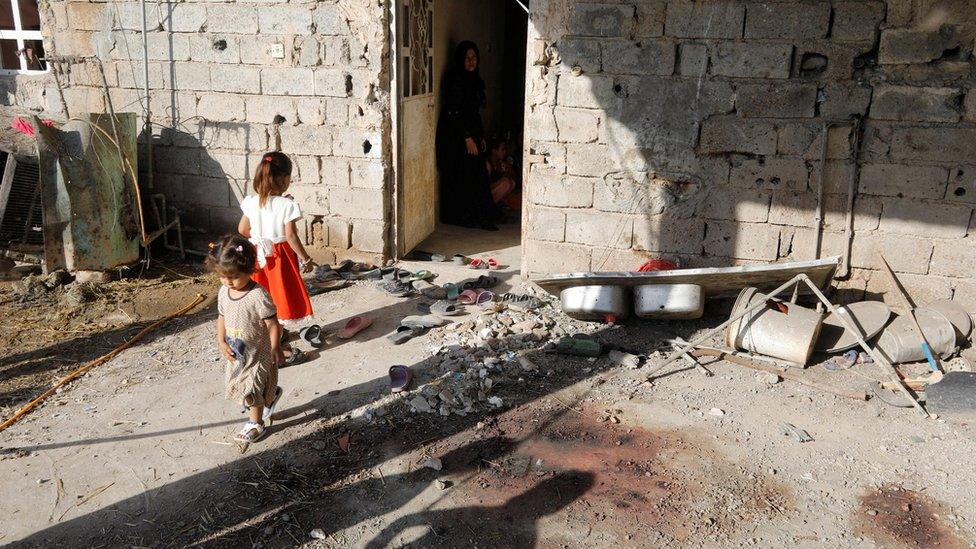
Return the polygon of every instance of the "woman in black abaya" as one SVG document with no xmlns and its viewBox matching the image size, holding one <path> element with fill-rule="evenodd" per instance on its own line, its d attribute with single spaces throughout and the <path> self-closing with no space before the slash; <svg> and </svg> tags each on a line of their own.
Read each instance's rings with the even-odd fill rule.
<svg viewBox="0 0 976 549">
<path fill-rule="evenodd" d="M 446 76 L 442 87 L 443 99 L 443 109 L 438 123 L 437 136 L 437 161 L 440 177 L 441 220 L 446 223 L 497 231 L 494 221 L 497 215 L 491 194 L 489 175 L 486 168 L 484 155 L 486 151 L 485 134 L 480 112 L 486 103 L 485 85 L 479 74 L 480 57 L 478 48 L 473 42 L 465 41 L 457 46 L 453 67 Z"/>
</svg>

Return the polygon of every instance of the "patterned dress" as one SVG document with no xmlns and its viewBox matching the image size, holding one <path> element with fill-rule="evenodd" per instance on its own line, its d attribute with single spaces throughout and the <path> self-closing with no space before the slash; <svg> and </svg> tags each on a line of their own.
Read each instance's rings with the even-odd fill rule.
<svg viewBox="0 0 976 549">
<path fill-rule="evenodd" d="M 276 317 L 276 308 L 267 291 L 257 283 L 251 282 L 250 287 L 243 296 L 232 298 L 228 287 L 221 287 L 218 298 L 218 312 L 223 316 L 226 332 L 225 340 L 235 355 L 236 360 L 228 363 L 225 369 L 226 398 L 247 406 L 247 397 L 251 397 L 250 406 L 268 406 L 275 397 L 278 375 L 277 367 L 274 363 L 270 335 L 264 320 Z"/>
</svg>

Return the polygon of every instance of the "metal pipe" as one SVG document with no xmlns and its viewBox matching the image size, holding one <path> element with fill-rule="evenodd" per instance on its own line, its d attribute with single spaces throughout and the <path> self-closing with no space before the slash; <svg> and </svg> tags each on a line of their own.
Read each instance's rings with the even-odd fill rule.
<svg viewBox="0 0 976 549">
<path fill-rule="evenodd" d="M 823 127 L 820 160 L 820 166 L 815 217 L 815 255 L 814 259 L 820 259 L 821 255 L 821 250 L 823 223 L 824 181 L 825 177 L 827 150 L 829 134 L 832 124 L 826 122 Z"/>
<path fill-rule="evenodd" d="M 390 34 L 391 60 L 391 69 L 390 74 L 392 95 L 390 106 L 390 114 L 392 142 L 391 150 L 392 184 L 393 220 L 392 225 L 392 258 L 399 261 L 401 240 L 400 228 L 401 216 L 402 171 L 400 148 L 402 141 L 402 133 L 400 101 L 402 96 L 399 71 L 401 55 L 399 50 L 400 44 L 397 37 L 399 2 L 389 2 L 390 21 L 387 29 Z"/>
<path fill-rule="evenodd" d="M 147 17 L 146 0 L 141 0 L 142 30 L 143 67 L 145 103 L 145 107 L 144 132 L 146 136 L 147 158 L 147 187 L 150 192 L 154 187 L 154 172 L 152 148 L 152 132 L 149 88 L 148 48 L 147 33 Z"/>
<path fill-rule="evenodd" d="M 855 118 L 853 128 L 852 163 L 853 165 L 848 184 L 848 197 L 847 204 L 844 247 L 840 271 L 836 277 L 845 279 L 850 275 L 851 265 L 851 251 L 853 239 L 854 207 L 859 170 L 860 132 L 860 118 Z"/>
</svg>

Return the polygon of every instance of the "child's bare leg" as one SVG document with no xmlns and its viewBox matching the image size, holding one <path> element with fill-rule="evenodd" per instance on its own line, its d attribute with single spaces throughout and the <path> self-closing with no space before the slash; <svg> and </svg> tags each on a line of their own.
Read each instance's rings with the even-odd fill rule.
<svg viewBox="0 0 976 549">
<path fill-rule="evenodd" d="M 245 404 L 248 408 L 248 412 L 249 420 L 255 423 L 263 425 L 263 421 L 262 417 L 263 411 L 263 406 L 255 406 L 251 404 L 254 400 L 250 397 L 245 398 Z"/>
</svg>

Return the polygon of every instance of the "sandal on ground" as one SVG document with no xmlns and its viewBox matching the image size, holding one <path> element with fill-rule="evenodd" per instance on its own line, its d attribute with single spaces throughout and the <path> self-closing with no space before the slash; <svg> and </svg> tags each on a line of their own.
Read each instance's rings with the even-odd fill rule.
<svg viewBox="0 0 976 549">
<path fill-rule="evenodd" d="M 453 263 L 457 265 L 464 266 L 470 262 L 469 258 L 461 254 L 455 254 L 452 258 Z"/>
<path fill-rule="evenodd" d="M 490 270 L 496 270 L 500 268 L 500 266 L 497 260 L 493 258 L 488 258 L 486 261 L 487 268 Z"/>
<path fill-rule="evenodd" d="M 303 328 L 300 332 L 300 337 L 315 347 L 320 347 L 322 344 L 322 333 L 321 326 L 313 324 Z"/>
<path fill-rule="evenodd" d="M 412 378 L 412 371 L 409 367 L 402 365 L 395 365 L 390 367 L 389 371 L 390 385 L 391 392 L 396 393 L 402 392 L 409 388 Z"/>
<path fill-rule="evenodd" d="M 413 338 L 422 334 L 425 328 L 415 326 L 400 325 L 393 334 L 389 335 L 388 338 L 394 345 L 399 345 Z"/>
<path fill-rule="evenodd" d="M 305 361 L 306 359 L 305 353 L 300 349 L 296 348 L 292 348 L 290 356 L 286 357 L 282 365 L 284 367 L 296 365 L 301 363 Z"/>
<path fill-rule="evenodd" d="M 429 281 L 436 278 L 436 274 L 428 270 L 421 270 L 411 274 L 403 281 L 408 282 L 425 281 Z"/>
<path fill-rule="evenodd" d="M 478 291 L 473 289 L 466 289 L 457 296 L 457 302 L 464 305 L 472 305 L 476 303 L 478 295 Z"/>
<path fill-rule="evenodd" d="M 340 273 L 352 271 L 356 263 L 349 259 L 345 259 L 334 267 L 334 271 Z"/>
<path fill-rule="evenodd" d="M 487 269 L 488 265 L 486 261 L 479 258 L 474 258 L 476 259 L 472 259 L 468 266 L 469 268 L 474 269 Z"/>
<path fill-rule="evenodd" d="M 447 292 L 443 287 L 435 285 L 426 280 L 418 280 L 411 283 L 412 287 L 426 297 L 433 299 L 443 299 L 447 296 Z"/>
<path fill-rule="evenodd" d="M 418 315 L 408 316 L 402 319 L 400 323 L 402 326 L 406 326 L 424 329 L 442 326 L 448 323 L 448 320 L 432 314 L 426 315 Z"/>
<path fill-rule="evenodd" d="M 350 339 L 373 324 L 373 319 L 366 316 L 354 316 L 347 321 L 343 328 L 339 330 L 338 335 L 339 339 Z"/>
<path fill-rule="evenodd" d="M 430 306 L 430 312 L 442 316 L 453 316 L 461 313 L 461 308 L 449 301 L 444 300 L 440 300 Z"/>
<path fill-rule="evenodd" d="M 265 427 L 259 423 L 247 421 L 242 429 L 234 438 L 237 442 L 248 443 L 253 443 L 258 441 L 265 435 L 266 431 Z"/>
<path fill-rule="evenodd" d="M 460 285 L 461 290 L 478 289 L 485 289 L 493 287 L 499 283 L 498 278 L 490 275 L 482 275 L 475 279 L 470 279 L 463 281 Z"/>
<path fill-rule="evenodd" d="M 330 291 L 344 288 L 348 286 L 350 282 L 348 280 L 341 278 L 336 279 L 323 280 L 319 281 L 313 280 L 307 283 L 307 289 L 310 295 L 316 295 Z"/>
<path fill-rule="evenodd" d="M 390 294 L 397 297 L 405 297 L 411 295 L 415 291 L 412 285 L 398 280 L 392 280 L 381 285 L 381 288 Z"/>
<path fill-rule="evenodd" d="M 445 298 L 449 300 L 455 300 L 459 297 L 460 289 L 458 285 L 453 283 L 446 283 L 442 286 L 446 293 Z"/>
<path fill-rule="evenodd" d="M 274 413 L 275 408 L 280 399 L 283 394 L 283 389 L 279 386 L 277 386 L 275 392 L 275 396 L 272 402 L 268 406 L 264 408 L 262 416 L 262 420 L 266 422 L 270 426 L 272 421 L 272 417 Z"/>
<path fill-rule="evenodd" d="M 492 291 L 485 290 L 478 291 L 475 303 L 480 306 L 486 306 L 494 301 L 494 295 Z"/>
<path fill-rule="evenodd" d="M 526 310 L 534 310 L 544 305 L 543 301 L 533 296 L 520 294 L 506 293 L 500 299 L 509 306 L 517 309 Z"/>
</svg>

